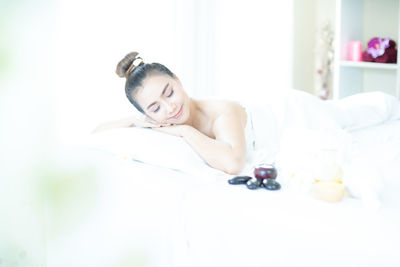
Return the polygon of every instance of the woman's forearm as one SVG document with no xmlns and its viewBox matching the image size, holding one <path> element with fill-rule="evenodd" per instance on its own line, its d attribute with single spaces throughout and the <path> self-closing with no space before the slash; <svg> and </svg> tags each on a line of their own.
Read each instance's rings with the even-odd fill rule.
<svg viewBox="0 0 400 267">
<path fill-rule="evenodd" d="M 223 171 L 230 174 L 237 174 L 243 169 L 245 162 L 245 152 L 241 151 L 239 147 L 233 147 L 229 144 L 213 139 L 205 135 L 196 129 L 192 127 L 187 127 L 183 133 L 182 136 L 189 145 L 198 153 L 200 157 L 204 160 L 212 167 Z"/>
<path fill-rule="evenodd" d="M 135 122 L 134 124 L 132 117 L 127 118 L 121 119 L 119 120 L 111 121 L 101 124 L 95 128 L 92 132 L 93 133 L 111 129 L 116 128 L 130 127 L 134 127 L 135 126 Z"/>
</svg>

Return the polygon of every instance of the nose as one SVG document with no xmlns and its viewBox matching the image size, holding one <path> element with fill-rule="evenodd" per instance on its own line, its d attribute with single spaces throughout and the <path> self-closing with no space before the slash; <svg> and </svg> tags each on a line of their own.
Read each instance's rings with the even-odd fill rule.
<svg viewBox="0 0 400 267">
<path fill-rule="evenodd" d="M 177 112 L 176 108 L 176 104 L 174 104 L 176 103 L 166 102 L 166 109 L 169 115 L 173 116 Z"/>
</svg>

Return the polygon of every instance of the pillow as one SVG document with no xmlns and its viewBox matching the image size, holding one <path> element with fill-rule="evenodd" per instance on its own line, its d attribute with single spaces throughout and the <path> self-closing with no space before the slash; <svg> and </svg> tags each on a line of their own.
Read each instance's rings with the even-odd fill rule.
<svg viewBox="0 0 400 267">
<path fill-rule="evenodd" d="M 336 101 L 331 101 L 331 104 L 338 109 L 338 114 L 341 114 L 341 124 L 344 129 L 351 131 L 357 130 L 379 124 L 389 120 L 395 120 L 400 118 L 400 101 L 388 94 L 381 92 L 369 92 L 365 93 L 361 93 L 346 97 Z"/>
<path fill-rule="evenodd" d="M 84 142 L 85 146 L 109 152 L 115 155 L 141 162 L 187 173 L 202 176 L 221 174 L 222 172 L 211 167 L 187 144 L 183 138 L 163 133 L 148 128 L 132 127 L 127 128 L 117 128 L 92 134 Z"/>
<path fill-rule="evenodd" d="M 316 97 L 309 93 L 298 90 L 292 89 L 287 91 L 287 95 L 285 97 L 285 114 L 283 120 L 283 128 L 305 128 L 315 130 L 337 130 L 341 128 L 340 118 L 337 115 L 336 108 L 332 106 L 327 102 Z"/>
</svg>

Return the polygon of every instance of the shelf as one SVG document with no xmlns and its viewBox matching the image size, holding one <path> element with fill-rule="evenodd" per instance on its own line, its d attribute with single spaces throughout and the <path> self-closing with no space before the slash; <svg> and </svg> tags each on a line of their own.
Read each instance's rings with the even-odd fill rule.
<svg viewBox="0 0 400 267">
<path fill-rule="evenodd" d="M 396 70 L 398 66 L 396 65 L 398 64 L 390 63 L 385 63 L 367 62 L 347 61 L 341 61 L 340 64 L 340 66 L 347 67 L 364 68 L 375 69 L 379 69 Z"/>
<path fill-rule="evenodd" d="M 373 37 L 389 37 L 400 44 L 400 0 L 336 0 L 335 27 L 335 52 L 332 99 L 340 99 L 344 97 L 364 92 L 379 91 L 392 95 L 400 100 L 400 53 L 398 56 L 398 64 L 392 63 L 383 63 L 356 61 L 352 61 L 346 60 L 350 57 L 349 43 L 354 40 L 361 41 L 364 46 L 363 49 L 364 52 L 368 43 Z"/>
</svg>

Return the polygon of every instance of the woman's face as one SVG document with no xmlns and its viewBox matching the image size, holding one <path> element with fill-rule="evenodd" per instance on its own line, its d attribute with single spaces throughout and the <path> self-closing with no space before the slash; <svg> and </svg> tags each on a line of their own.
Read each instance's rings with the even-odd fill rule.
<svg viewBox="0 0 400 267">
<path fill-rule="evenodd" d="M 172 124 L 184 124 L 188 119 L 190 114 L 190 110 L 189 106 L 190 102 L 186 93 L 185 93 L 179 80 L 176 76 L 173 78 L 165 74 L 155 74 L 147 77 L 143 82 L 142 87 L 139 87 L 135 93 L 134 97 L 137 102 L 142 108 L 147 116 L 159 123 Z"/>
</svg>

